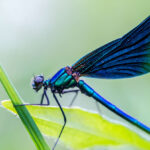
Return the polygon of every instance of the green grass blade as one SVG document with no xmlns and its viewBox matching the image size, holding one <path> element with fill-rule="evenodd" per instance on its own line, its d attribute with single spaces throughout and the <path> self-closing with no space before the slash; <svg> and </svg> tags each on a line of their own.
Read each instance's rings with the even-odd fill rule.
<svg viewBox="0 0 150 150">
<path fill-rule="evenodd" d="M 72 148 L 73 149 L 77 150 L 78 149 L 87 148 L 99 145 L 100 146 L 104 146 L 108 147 L 113 146 L 117 148 L 117 146 L 126 146 L 130 145 L 130 147 L 139 149 L 146 150 L 150 149 L 150 142 L 149 140 L 142 137 L 141 136 L 125 126 L 118 123 L 115 123 L 109 120 L 102 117 L 98 114 L 90 112 L 77 108 L 63 108 L 65 113 L 67 117 L 67 123 L 63 133 L 61 137 L 61 141 Z M 58 135 L 61 128 L 63 124 L 63 121 L 61 113 L 59 108 L 57 107 L 34 106 L 27 106 L 27 110 L 28 109 L 39 128 L 45 135 L 57 138 Z M 5 108 L 16 114 L 16 112 L 12 105 L 10 101 L 3 101 L 2 104 Z"/>
<path fill-rule="evenodd" d="M 38 150 L 50 150 L 50 149 L 44 139 L 36 124 L 35 123 L 30 114 L 26 108 L 25 106 L 18 106 L 20 107 L 15 107 L 15 109 L 17 113 L 22 121 L 27 130 L 30 135 Z M 0 81 L 5 89 L 7 93 L 10 98 L 12 103 L 14 106 L 17 105 L 22 104 L 22 102 L 21 98 L 14 87 L 13 86 L 11 82 L 9 81 L 7 76 L 1 66 L 0 67 Z"/>
</svg>

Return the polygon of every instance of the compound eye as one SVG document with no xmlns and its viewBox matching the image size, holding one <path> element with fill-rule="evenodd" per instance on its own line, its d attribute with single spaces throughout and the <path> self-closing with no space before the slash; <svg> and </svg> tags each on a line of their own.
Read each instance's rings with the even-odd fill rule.
<svg viewBox="0 0 150 150">
<path fill-rule="evenodd" d="M 40 75 L 39 76 L 35 76 L 32 82 L 32 86 L 35 91 L 39 91 L 42 87 L 43 86 L 44 76 Z"/>
<path fill-rule="evenodd" d="M 45 78 L 41 75 L 39 76 L 34 77 L 34 82 L 38 84 L 39 83 L 43 83 L 44 79 Z"/>
</svg>

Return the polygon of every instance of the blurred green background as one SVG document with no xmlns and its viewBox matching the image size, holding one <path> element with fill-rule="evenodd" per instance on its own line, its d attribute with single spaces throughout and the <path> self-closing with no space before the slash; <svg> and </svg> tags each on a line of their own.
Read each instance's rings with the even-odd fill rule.
<svg viewBox="0 0 150 150">
<path fill-rule="evenodd" d="M 150 14 L 150 0 L 140 0 L 94 0 L 90 1 L 86 0 L 77 0 L 73 1 L 67 0 L 21 0 L 0 0 L 0 64 L 4 67 L 13 83 L 25 102 L 30 103 L 37 103 L 40 101 L 41 91 L 37 94 L 31 89 L 30 82 L 34 74 L 44 74 L 45 78 L 50 78 L 62 67 L 69 65 L 71 65 L 81 57 L 96 48 L 108 42 L 120 37 L 136 26 Z M 150 126 L 150 91 L 150 74 L 148 74 L 143 76 L 131 79 L 115 80 L 106 80 L 85 78 L 83 79 L 104 97 L 133 116 Z M 1 107 L 0 110 L 0 150 L 35 150 L 35 147 L 20 120 Z M 93 100 L 83 95 L 79 94 L 79 95 L 74 105 L 80 106 L 92 110 L 97 111 Z M 110 118 L 116 119 L 129 125 L 128 123 L 111 113 L 100 105 L 102 113 Z M 62 105 L 68 105 L 73 95 L 69 94 L 64 96 L 61 100 Z M 0 100 L 8 99 L 9 98 L 0 84 Z M 63 144 L 59 144 L 56 149 L 57 150 L 67 149 Z M 51 94 L 49 94 L 52 105 L 56 105 Z M 52 146 L 54 141 L 48 137 L 47 139 L 49 144 Z M 142 133 L 142 131 L 134 128 L 136 130 Z M 108 148 L 112 150 L 117 148 Z M 126 147 L 125 149 L 130 149 Z"/>
</svg>

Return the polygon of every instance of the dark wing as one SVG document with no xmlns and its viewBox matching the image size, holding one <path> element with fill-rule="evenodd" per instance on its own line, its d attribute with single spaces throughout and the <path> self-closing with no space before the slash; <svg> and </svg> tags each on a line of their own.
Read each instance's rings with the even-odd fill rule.
<svg viewBox="0 0 150 150">
<path fill-rule="evenodd" d="M 95 50 L 83 57 L 79 60 L 72 66 L 73 70 L 80 73 L 80 76 L 86 76 L 100 78 L 116 79 L 119 78 L 127 78 L 136 76 L 144 74 L 150 72 L 150 16 L 147 18 L 140 24 L 128 33 L 123 36 L 123 37 L 113 41 Z"/>
</svg>

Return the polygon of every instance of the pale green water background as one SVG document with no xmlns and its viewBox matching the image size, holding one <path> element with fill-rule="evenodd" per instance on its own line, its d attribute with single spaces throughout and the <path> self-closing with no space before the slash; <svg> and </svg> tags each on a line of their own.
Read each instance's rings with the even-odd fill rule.
<svg viewBox="0 0 150 150">
<path fill-rule="evenodd" d="M 31 103 L 39 103 L 41 92 L 37 94 L 31 89 L 30 81 L 34 74 L 38 74 L 43 73 L 46 78 L 51 77 L 62 67 L 67 65 L 71 65 L 81 57 L 96 48 L 123 35 L 137 25 L 149 15 L 150 15 L 150 0 L 76 0 L 27 0 L 0 0 L 0 62 L 5 68 L 15 86 L 25 101 Z M 83 79 L 104 97 L 130 114 L 150 126 L 150 74 L 148 74 L 143 76 L 131 79 L 117 80 L 103 80 L 85 78 Z M 35 150 L 35 147 L 20 120 L 15 117 L 4 109 L 0 108 L 0 150 Z M 95 104 L 93 100 L 83 95 L 79 94 L 79 95 L 74 105 L 80 106 L 92 110 L 96 110 Z M 119 120 L 123 122 L 124 121 L 111 113 L 101 106 L 102 113 L 108 116 Z M 61 99 L 61 104 L 68 105 L 72 97 L 73 96 L 68 94 Z M 8 97 L 0 84 L 0 100 L 8 99 Z M 61 143 L 56 150 L 64 150 L 66 149 Z M 50 94 L 51 105 L 56 105 Z M 48 139 L 49 144 L 53 146 L 53 141 Z M 129 150 L 126 146 L 124 149 Z M 109 148 L 111 150 L 115 150 L 113 148 Z M 124 150 L 121 147 L 119 150 Z"/>
</svg>

